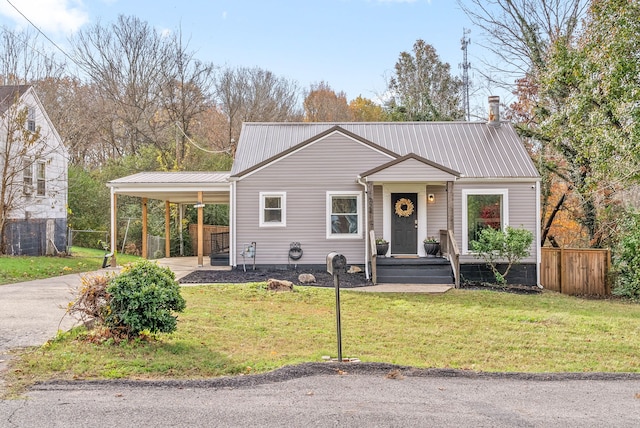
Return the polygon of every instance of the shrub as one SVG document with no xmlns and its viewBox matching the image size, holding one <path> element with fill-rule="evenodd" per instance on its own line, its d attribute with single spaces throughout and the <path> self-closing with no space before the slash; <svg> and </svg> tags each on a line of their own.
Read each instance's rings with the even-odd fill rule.
<svg viewBox="0 0 640 428">
<path fill-rule="evenodd" d="M 172 315 L 172 311 L 181 312 L 187 307 L 185 301 L 180 294 L 180 288 L 172 271 L 166 267 L 161 267 L 153 262 L 145 260 L 124 267 L 120 274 L 111 280 L 107 290 L 110 296 L 110 311 L 105 320 L 106 325 L 113 330 L 123 330 L 128 337 L 135 337 L 145 330 L 153 333 L 162 332 L 169 333 L 175 331 L 177 324 L 177 317 Z"/>
<path fill-rule="evenodd" d="M 110 297 L 106 289 L 113 275 L 100 275 L 93 274 L 81 276 L 81 286 L 78 290 L 76 299 L 68 304 L 67 313 L 77 317 L 82 321 L 84 325 L 91 329 L 95 323 L 104 324 L 105 318 L 108 312 L 108 306 Z"/>
<path fill-rule="evenodd" d="M 517 263 L 523 258 L 528 256 L 530 247 L 533 241 L 533 233 L 523 228 L 513 228 L 508 226 L 505 231 L 494 229 L 490 227 L 486 227 L 480 231 L 477 241 L 470 241 L 471 249 L 476 252 L 475 257 L 484 259 L 487 264 L 493 272 L 496 282 L 503 286 L 506 282 L 506 277 L 513 264 Z M 501 262 L 507 264 L 505 271 L 501 273 L 497 268 L 497 264 Z"/>
<path fill-rule="evenodd" d="M 613 271 L 616 276 L 612 293 L 615 295 L 629 298 L 635 300 L 640 300 L 640 213 L 637 212 L 628 214 L 621 224 L 620 231 L 624 231 L 618 243 L 614 248 L 613 265 Z"/>
</svg>

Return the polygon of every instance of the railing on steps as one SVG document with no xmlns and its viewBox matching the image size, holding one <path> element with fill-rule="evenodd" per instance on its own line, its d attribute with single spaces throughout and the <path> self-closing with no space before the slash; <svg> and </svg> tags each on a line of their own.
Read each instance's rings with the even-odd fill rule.
<svg viewBox="0 0 640 428">
<path fill-rule="evenodd" d="M 370 229 L 369 235 L 370 255 L 371 275 L 372 283 L 375 285 L 377 282 L 377 265 L 376 267 L 377 254 L 375 238 L 375 231 Z"/>
<path fill-rule="evenodd" d="M 449 260 L 453 271 L 455 288 L 459 288 L 460 284 L 460 253 L 452 230 L 440 230 L 440 234 L 441 254 Z"/>
</svg>

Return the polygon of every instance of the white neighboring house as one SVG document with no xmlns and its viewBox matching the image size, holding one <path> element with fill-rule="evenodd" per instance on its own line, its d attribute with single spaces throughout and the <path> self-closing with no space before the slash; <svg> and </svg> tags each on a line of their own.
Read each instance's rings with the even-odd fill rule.
<svg viewBox="0 0 640 428">
<path fill-rule="evenodd" d="M 0 190 L 0 236 L 4 245 L 4 253 L 12 255 L 36 255 L 53 254 L 66 250 L 67 238 L 67 229 L 68 155 L 60 137 L 31 85 L 12 85 L 0 87 L 0 179 L 2 186 Z"/>
</svg>

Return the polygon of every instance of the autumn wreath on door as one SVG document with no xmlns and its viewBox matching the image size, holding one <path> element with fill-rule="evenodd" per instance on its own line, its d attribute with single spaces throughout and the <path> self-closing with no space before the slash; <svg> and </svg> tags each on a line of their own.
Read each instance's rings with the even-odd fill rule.
<svg viewBox="0 0 640 428">
<path fill-rule="evenodd" d="M 414 211 L 414 204 L 410 199 L 406 198 L 401 198 L 396 201 L 395 207 L 395 213 L 400 217 L 408 217 L 412 215 Z"/>
</svg>

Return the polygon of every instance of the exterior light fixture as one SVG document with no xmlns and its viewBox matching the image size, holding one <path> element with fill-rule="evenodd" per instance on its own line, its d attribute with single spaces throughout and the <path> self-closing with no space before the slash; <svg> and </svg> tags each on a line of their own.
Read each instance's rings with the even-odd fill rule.
<svg viewBox="0 0 640 428">
<path fill-rule="evenodd" d="M 435 201 L 435 195 L 433 193 L 429 193 L 427 199 L 429 204 L 430 203 L 434 203 Z"/>
</svg>

